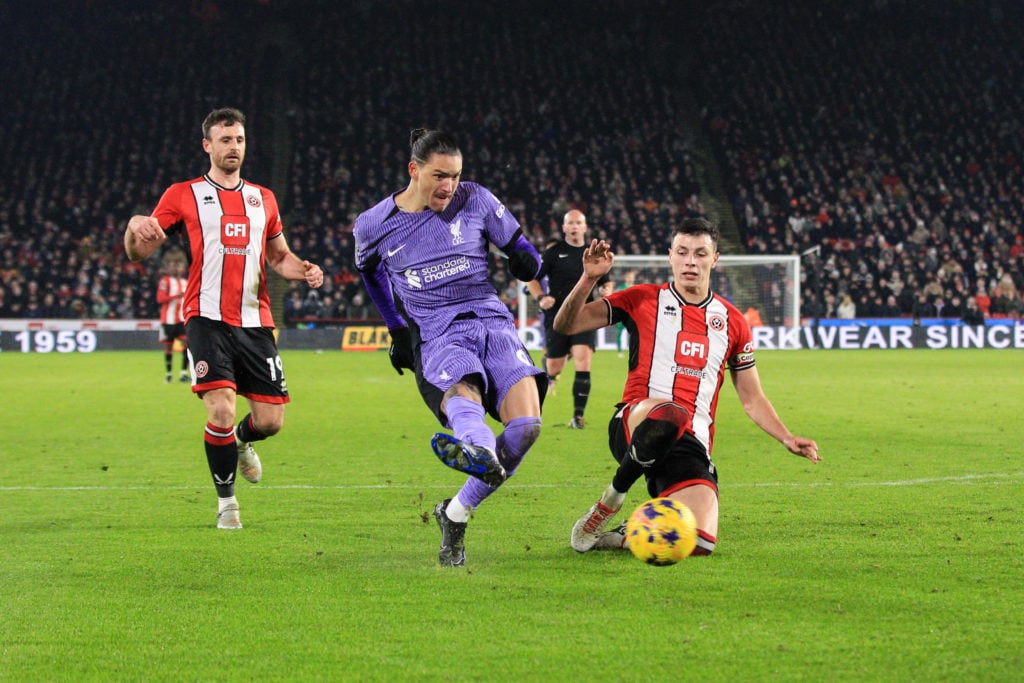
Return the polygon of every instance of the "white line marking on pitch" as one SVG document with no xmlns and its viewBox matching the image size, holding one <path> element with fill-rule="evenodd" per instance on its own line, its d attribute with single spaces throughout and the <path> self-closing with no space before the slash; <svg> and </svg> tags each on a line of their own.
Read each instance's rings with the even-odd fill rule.
<svg viewBox="0 0 1024 683">
<path fill-rule="evenodd" d="M 994 473 L 872 482 L 768 482 L 730 483 L 727 488 L 800 487 L 898 487 L 950 483 L 955 484 L 986 483 L 1019 483 L 1024 476 L 1024 472 Z M 319 485 L 268 485 L 262 484 L 248 490 L 345 490 L 432 489 L 451 488 L 451 484 L 415 484 Z M 29 491 L 158 491 L 162 490 L 201 491 L 201 486 L 0 486 L 0 492 Z M 584 484 L 520 484 L 510 483 L 508 488 L 529 489 L 556 488 L 584 488 Z"/>
</svg>

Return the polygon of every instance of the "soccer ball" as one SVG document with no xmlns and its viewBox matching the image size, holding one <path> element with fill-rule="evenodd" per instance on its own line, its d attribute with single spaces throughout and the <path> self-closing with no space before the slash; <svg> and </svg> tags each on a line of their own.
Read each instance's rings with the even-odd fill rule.
<svg viewBox="0 0 1024 683">
<path fill-rule="evenodd" d="M 674 564 L 690 555 L 696 547 L 697 537 L 697 529 L 695 515 L 685 504 L 670 498 L 654 498 L 643 503 L 631 514 L 626 525 L 626 544 L 634 556 L 648 564 L 662 566 Z"/>
</svg>

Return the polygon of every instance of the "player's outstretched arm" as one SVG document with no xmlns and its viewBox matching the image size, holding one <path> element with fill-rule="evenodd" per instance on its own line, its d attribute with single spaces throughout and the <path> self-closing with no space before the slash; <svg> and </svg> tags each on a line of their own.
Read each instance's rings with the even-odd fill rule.
<svg viewBox="0 0 1024 683">
<path fill-rule="evenodd" d="M 821 460 L 816 442 L 812 439 L 797 436 L 791 433 L 779 417 L 772 404 L 763 392 L 756 366 L 744 370 L 732 372 L 732 380 L 745 412 L 760 428 L 780 442 L 792 453 L 816 463 Z"/>
<path fill-rule="evenodd" d="M 563 303 L 553 323 L 554 329 L 560 333 L 569 335 L 601 328 L 610 324 L 608 305 L 603 301 L 587 302 L 596 283 L 609 272 L 615 257 L 606 242 L 594 239 L 584 252 L 583 259 L 584 271 L 582 276 Z"/>
</svg>

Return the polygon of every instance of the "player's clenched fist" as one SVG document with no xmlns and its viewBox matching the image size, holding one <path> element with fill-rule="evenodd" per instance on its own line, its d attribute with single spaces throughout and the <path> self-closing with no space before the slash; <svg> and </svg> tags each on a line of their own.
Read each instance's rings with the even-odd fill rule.
<svg viewBox="0 0 1024 683">
<path fill-rule="evenodd" d="M 132 218 L 129 223 L 129 229 L 140 239 L 144 241 L 153 241 L 165 237 L 165 233 L 155 218 L 148 216 L 137 215 Z"/>
<path fill-rule="evenodd" d="M 125 246 L 128 257 L 134 261 L 142 260 L 150 255 L 167 239 L 167 235 L 153 216 L 135 215 L 129 221 L 125 235 Z"/>
<path fill-rule="evenodd" d="M 322 270 L 319 266 L 308 261 L 303 261 L 305 279 L 308 285 L 314 288 L 318 288 L 323 284 L 324 278 Z"/>
</svg>

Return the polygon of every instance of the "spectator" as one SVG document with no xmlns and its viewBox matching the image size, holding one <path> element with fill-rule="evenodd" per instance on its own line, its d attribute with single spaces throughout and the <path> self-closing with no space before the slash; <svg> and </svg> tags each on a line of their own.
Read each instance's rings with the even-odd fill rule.
<svg viewBox="0 0 1024 683">
<path fill-rule="evenodd" d="M 941 313 L 942 317 L 958 319 L 964 315 L 964 307 L 963 302 L 959 294 L 954 294 L 948 291 L 945 298 L 945 304 L 942 309 Z"/>
<path fill-rule="evenodd" d="M 288 289 L 288 296 L 284 305 L 284 315 L 286 326 L 292 328 L 299 326 L 305 315 L 304 309 L 305 303 L 302 296 L 302 292 L 297 288 Z"/>
<path fill-rule="evenodd" d="M 961 319 L 965 325 L 974 326 L 983 325 L 985 322 L 985 317 L 978 305 L 975 297 L 968 297 Z"/>
<path fill-rule="evenodd" d="M 1000 286 L 996 286 L 992 291 L 989 313 L 992 317 L 999 318 L 1003 318 L 1007 317 L 1010 311 L 1010 299 Z"/>
<path fill-rule="evenodd" d="M 354 295 L 348 308 L 349 317 L 356 320 L 364 320 L 376 318 L 378 317 L 375 307 L 366 303 L 362 293 L 359 292 Z"/>
<path fill-rule="evenodd" d="M 977 305 L 982 314 L 986 317 L 990 314 L 990 310 L 991 300 L 986 291 L 984 284 L 979 283 L 974 298 Z"/>
<path fill-rule="evenodd" d="M 898 303 L 895 295 L 890 294 L 887 298 L 885 303 L 879 313 L 879 317 L 888 318 L 898 318 L 902 316 L 902 311 Z"/>
<path fill-rule="evenodd" d="M 857 310 L 851 296 L 847 294 L 843 296 L 843 297 L 836 309 L 836 316 L 841 319 L 852 319 L 856 317 Z"/>
<path fill-rule="evenodd" d="M 302 316 L 307 319 L 317 319 L 323 317 L 325 310 L 318 292 L 314 289 L 309 289 L 302 304 Z"/>
<path fill-rule="evenodd" d="M 87 312 L 95 319 L 105 319 L 112 316 L 110 305 L 102 294 L 98 291 L 94 291 L 90 297 L 90 305 Z M 85 305 L 83 302 L 82 306 L 85 310 Z"/>
<path fill-rule="evenodd" d="M 918 295 L 913 307 L 912 314 L 913 320 L 915 325 L 921 325 L 923 319 L 935 317 L 937 313 L 935 306 L 929 300 L 927 294 L 922 290 Z"/>
</svg>

